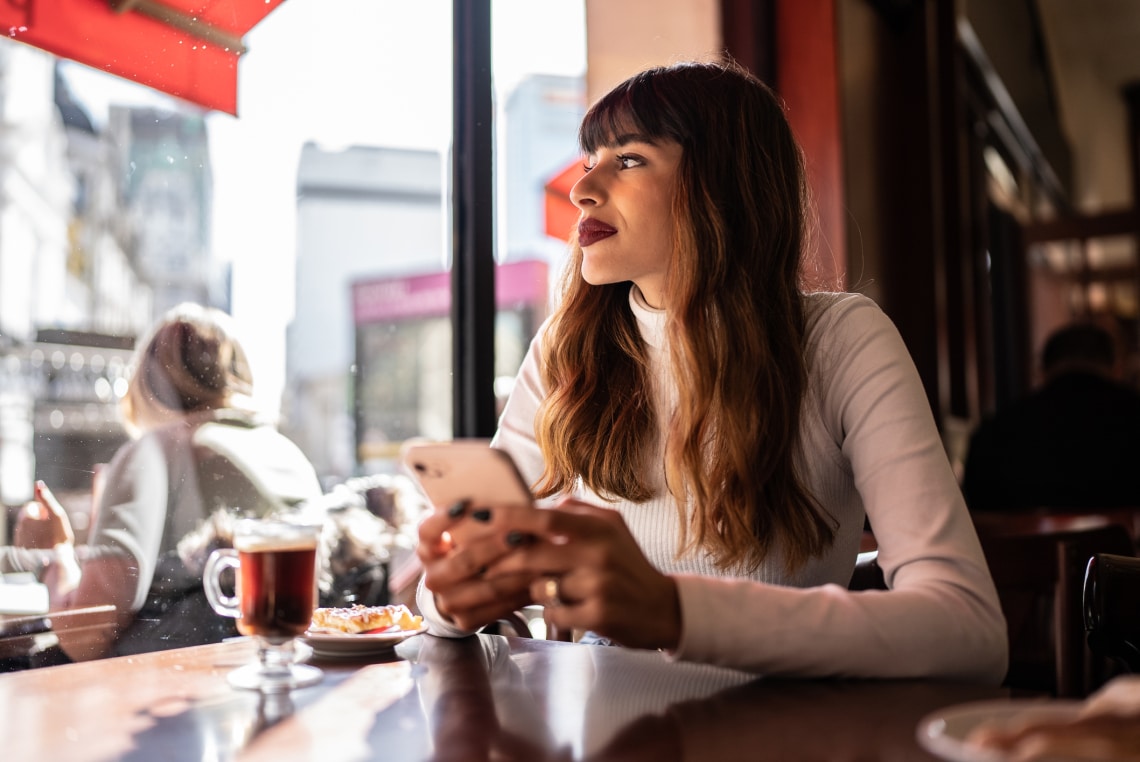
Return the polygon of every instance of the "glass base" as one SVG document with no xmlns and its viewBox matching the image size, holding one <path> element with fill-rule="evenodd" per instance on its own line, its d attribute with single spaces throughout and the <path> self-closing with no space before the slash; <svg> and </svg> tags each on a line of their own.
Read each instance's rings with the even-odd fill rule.
<svg viewBox="0 0 1140 762">
<path fill-rule="evenodd" d="M 232 687 L 269 693 L 282 692 L 317 684 L 322 679 L 323 673 L 318 667 L 302 664 L 293 664 L 284 669 L 266 670 L 258 663 L 252 663 L 231 671 L 226 677 Z"/>
<path fill-rule="evenodd" d="M 320 681 L 324 675 L 319 668 L 303 664 L 312 654 L 312 649 L 307 645 L 294 639 L 287 639 L 284 643 L 257 637 L 258 656 L 256 661 L 232 671 L 226 678 L 233 687 L 270 693 L 279 693 L 312 685 Z"/>
</svg>

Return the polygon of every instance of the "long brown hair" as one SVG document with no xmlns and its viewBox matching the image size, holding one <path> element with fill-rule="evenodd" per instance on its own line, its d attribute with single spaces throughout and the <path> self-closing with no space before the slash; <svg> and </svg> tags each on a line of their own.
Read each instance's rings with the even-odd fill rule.
<svg viewBox="0 0 1140 762">
<path fill-rule="evenodd" d="M 807 376 L 804 357 L 805 317 L 798 276 L 805 239 L 807 195 L 802 156 L 776 96 L 759 80 L 733 63 L 688 63 L 645 70 L 615 87 L 589 110 L 579 130 L 579 145 L 587 155 L 627 132 L 680 143 L 682 150 L 673 209 L 673 248 L 665 280 L 666 328 L 679 403 L 666 428 L 665 479 L 681 510 L 683 548 L 707 548 L 720 567 L 755 570 L 774 548 L 792 571 L 830 546 L 836 529 L 805 487 L 796 462 Z M 582 251 L 575 240 L 561 286 L 561 299 L 543 337 L 543 380 L 549 391 L 536 419 L 536 432 L 547 466 L 535 489 L 541 497 L 572 489 L 578 479 L 602 496 L 642 502 L 653 496 L 646 475 L 657 430 L 645 347 L 628 303 L 629 283 L 591 286 L 581 278 Z M 686 523 L 686 504 L 691 498 L 693 515 Z"/>
<path fill-rule="evenodd" d="M 126 422 L 136 433 L 154 428 L 196 412 L 232 407 L 252 409 L 249 398 L 252 393 L 253 380 L 246 354 L 236 335 L 232 319 L 224 311 L 184 302 L 168 311 L 141 342 L 134 356 L 134 370 L 121 404 Z"/>
</svg>

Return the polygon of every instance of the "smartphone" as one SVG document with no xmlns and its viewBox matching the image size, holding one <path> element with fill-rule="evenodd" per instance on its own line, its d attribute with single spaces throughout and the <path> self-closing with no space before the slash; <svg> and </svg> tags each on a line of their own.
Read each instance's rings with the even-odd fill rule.
<svg viewBox="0 0 1140 762">
<path fill-rule="evenodd" d="M 491 447 L 488 439 L 461 439 L 443 442 L 412 441 L 402 448 L 401 459 L 404 467 L 437 510 L 446 510 L 460 501 L 467 501 L 468 505 L 463 517 L 450 532 L 455 543 L 460 544 L 479 534 L 501 531 L 504 516 L 496 514 L 495 507 L 527 510 L 534 509 L 534 499 L 526 482 L 508 453 Z M 487 520 L 480 521 L 471 517 L 479 510 Z"/>
</svg>

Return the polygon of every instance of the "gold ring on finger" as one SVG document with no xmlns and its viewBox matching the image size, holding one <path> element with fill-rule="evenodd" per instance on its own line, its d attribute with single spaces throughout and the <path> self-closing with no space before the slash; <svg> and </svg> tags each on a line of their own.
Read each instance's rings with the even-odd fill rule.
<svg viewBox="0 0 1140 762">
<path fill-rule="evenodd" d="M 543 587 L 543 597 L 547 606 L 554 607 L 561 606 L 563 602 L 560 595 L 560 579 L 556 577 L 548 577 L 544 580 Z"/>
</svg>

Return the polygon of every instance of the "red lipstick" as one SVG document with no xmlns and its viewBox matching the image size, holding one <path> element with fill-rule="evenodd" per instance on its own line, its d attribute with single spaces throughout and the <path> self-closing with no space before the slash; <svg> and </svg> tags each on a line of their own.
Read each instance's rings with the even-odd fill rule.
<svg viewBox="0 0 1140 762">
<path fill-rule="evenodd" d="M 587 247 L 599 241 L 616 234 L 617 230 L 611 226 L 592 218 L 582 218 L 577 227 L 579 245 L 582 247 Z"/>
</svg>

